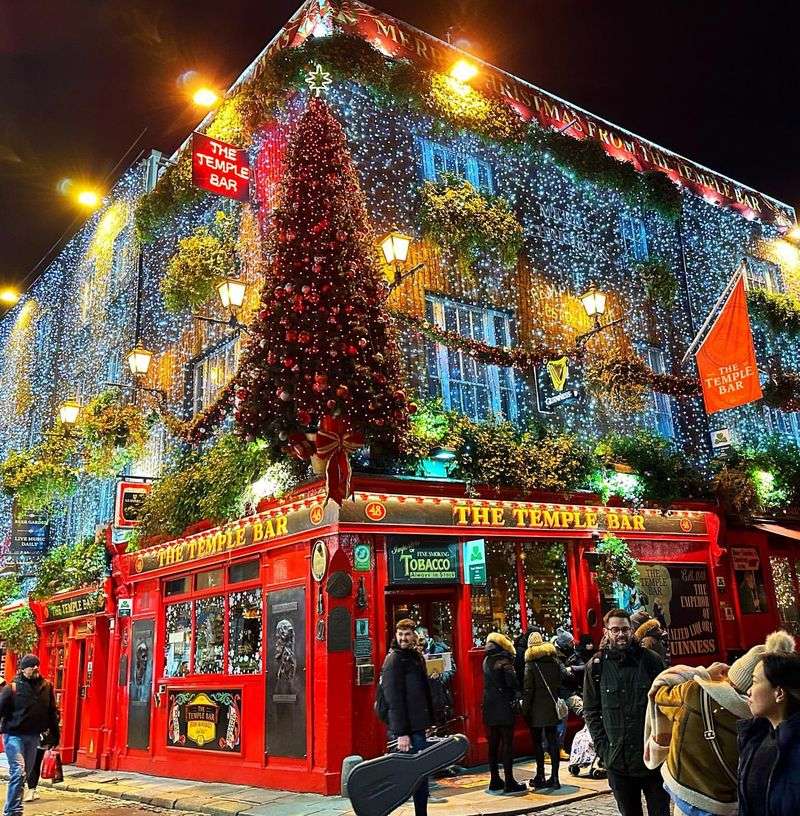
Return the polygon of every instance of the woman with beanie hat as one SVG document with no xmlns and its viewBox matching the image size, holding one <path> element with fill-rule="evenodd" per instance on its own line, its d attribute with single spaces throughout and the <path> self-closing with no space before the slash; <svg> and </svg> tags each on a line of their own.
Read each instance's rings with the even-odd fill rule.
<svg viewBox="0 0 800 816">
<path fill-rule="evenodd" d="M 494 795 L 525 792 L 526 788 L 513 779 L 513 734 L 516 701 L 518 697 L 518 684 L 514 666 L 515 650 L 513 643 L 502 634 L 494 632 L 487 636 L 486 653 L 483 664 L 484 690 L 482 712 L 488 738 L 490 779 L 487 793 Z M 504 779 L 500 778 L 499 769 L 500 762 L 504 769 Z"/>
<path fill-rule="evenodd" d="M 527 650 L 525 656 L 525 675 L 523 705 L 523 715 L 530 728 L 536 761 L 536 775 L 528 784 L 535 789 L 546 787 L 556 789 L 560 787 L 558 774 L 559 770 L 560 750 L 557 728 L 560 719 L 557 712 L 556 700 L 562 681 L 562 667 L 558 659 L 555 646 L 551 643 L 543 642 L 542 636 L 534 631 L 529 637 Z M 551 759 L 551 777 L 546 781 L 544 773 L 544 738 L 547 742 L 547 750 Z"/>
<path fill-rule="evenodd" d="M 676 812 L 693 816 L 734 816 L 738 813 L 737 792 L 737 768 L 739 755 L 737 745 L 737 721 L 751 716 L 747 703 L 747 693 L 753 681 L 753 672 L 765 651 L 792 652 L 795 640 L 783 631 L 770 634 L 765 643 L 754 647 L 728 667 L 718 662 L 707 669 L 696 667 L 674 666 L 657 677 L 650 692 L 651 707 L 645 725 L 645 764 L 650 768 L 661 768 L 665 786 L 675 804 Z"/>
<path fill-rule="evenodd" d="M 749 707 L 755 719 L 740 723 L 739 745 L 740 755 L 738 791 L 740 816 L 796 816 L 800 810 L 800 657 L 796 654 L 774 653 L 767 651 L 755 669 L 753 681 L 749 694 Z"/>
</svg>

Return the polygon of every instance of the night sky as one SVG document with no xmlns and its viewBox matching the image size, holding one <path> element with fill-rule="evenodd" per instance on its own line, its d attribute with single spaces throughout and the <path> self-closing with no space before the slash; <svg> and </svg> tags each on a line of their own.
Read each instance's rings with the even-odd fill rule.
<svg viewBox="0 0 800 816">
<path fill-rule="evenodd" d="M 373 5 L 441 38 L 451 25 L 459 25 L 478 56 L 623 127 L 790 204 L 800 207 L 800 168 L 798 160 L 797 26 L 800 14 L 787 0 L 703 0 L 610 2 L 602 0 L 380 0 Z M 172 151 L 201 118 L 178 89 L 176 79 L 187 70 L 198 70 L 227 88 L 299 6 L 301 0 L 241 0 L 176 2 L 145 0 L 0 0 L 0 284 L 21 282 L 65 230 L 79 227 L 76 208 L 56 190 L 62 177 L 102 181 L 143 129 L 148 129 L 139 147 Z"/>
</svg>

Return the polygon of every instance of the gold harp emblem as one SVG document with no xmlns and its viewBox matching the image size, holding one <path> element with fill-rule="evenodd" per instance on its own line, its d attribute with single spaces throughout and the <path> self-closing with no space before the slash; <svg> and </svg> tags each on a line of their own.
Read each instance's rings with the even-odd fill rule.
<svg viewBox="0 0 800 816">
<path fill-rule="evenodd" d="M 569 373 L 568 365 L 569 361 L 567 355 L 559 359 L 551 361 L 547 363 L 547 371 L 550 377 L 553 388 L 559 393 L 564 390 Z"/>
</svg>

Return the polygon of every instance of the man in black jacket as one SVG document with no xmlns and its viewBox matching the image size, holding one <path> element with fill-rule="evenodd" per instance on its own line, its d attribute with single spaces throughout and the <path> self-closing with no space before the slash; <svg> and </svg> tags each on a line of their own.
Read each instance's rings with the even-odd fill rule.
<svg viewBox="0 0 800 816">
<path fill-rule="evenodd" d="M 427 747 L 425 733 L 433 721 L 433 708 L 431 692 L 424 659 L 416 647 L 416 624 L 411 619 L 403 619 L 396 624 L 396 635 L 382 668 L 381 681 L 383 692 L 388 708 L 388 727 L 391 737 L 396 738 L 398 751 L 415 753 Z M 425 776 L 413 794 L 415 816 L 427 816 L 427 805 L 429 793 L 428 780 Z"/>
<path fill-rule="evenodd" d="M 644 725 L 649 690 L 654 679 L 663 669 L 663 662 L 657 654 L 641 646 L 634 638 L 629 614 L 622 609 L 613 609 L 604 617 L 607 645 L 587 665 L 584 678 L 584 716 L 598 754 L 608 770 L 609 782 L 621 816 L 642 816 L 641 795 L 645 796 L 649 816 L 669 816 L 669 796 L 664 790 L 660 772 L 648 770 L 643 761 L 644 744 Z"/>
<path fill-rule="evenodd" d="M 27 771 L 33 767 L 42 733 L 48 732 L 47 742 L 54 747 L 60 740 L 58 711 L 52 685 L 40 675 L 39 660 L 35 655 L 27 655 L 20 661 L 18 674 L 13 682 L 4 686 L 0 692 L 0 719 L 9 769 L 9 779 L 4 816 L 21 816 L 23 809 L 22 799 Z"/>
</svg>

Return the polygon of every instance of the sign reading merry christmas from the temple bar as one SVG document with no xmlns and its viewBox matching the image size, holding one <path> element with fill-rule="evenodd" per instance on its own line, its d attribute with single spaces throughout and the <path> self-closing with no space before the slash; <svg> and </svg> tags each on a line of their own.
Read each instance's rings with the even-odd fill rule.
<svg viewBox="0 0 800 816">
<path fill-rule="evenodd" d="M 192 136 L 192 179 L 194 185 L 210 192 L 241 201 L 247 201 L 249 197 L 250 169 L 247 151 L 196 132 Z"/>
</svg>

